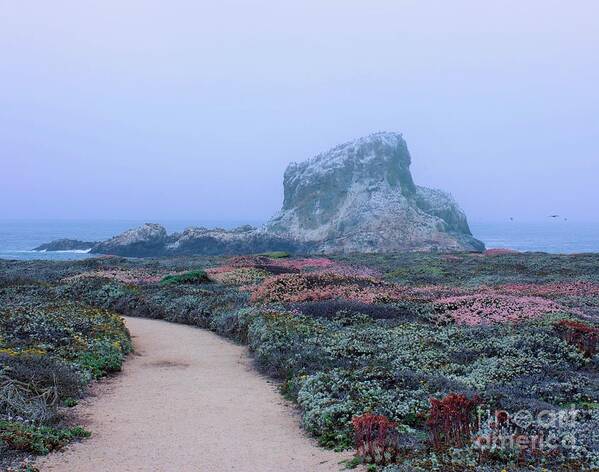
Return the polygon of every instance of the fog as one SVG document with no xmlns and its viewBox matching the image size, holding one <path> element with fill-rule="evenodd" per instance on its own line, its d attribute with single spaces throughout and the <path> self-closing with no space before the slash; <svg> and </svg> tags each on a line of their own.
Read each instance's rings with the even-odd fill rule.
<svg viewBox="0 0 599 472">
<path fill-rule="evenodd" d="M 279 208 L 282 200 L 282 175 L 288 162 L 304 160 L 337 144 L 380 130 L 403 132 L 413 158 L 412 171 L 417 184 L 442 188 L 453 193 L 471 220 L 536 220 L 555 213 L 579 221 L 598 221 L 599 133 L 599 3 L 592 1 L 400 1 L 304 0 L 300 2 L 223 0 L 217 2 L 128 0 L 33 2 L 0 1 L 0 218 L 126 218 L 159 221 L 168 219 L 257 221 L 267 218 Z"/>
</svg>

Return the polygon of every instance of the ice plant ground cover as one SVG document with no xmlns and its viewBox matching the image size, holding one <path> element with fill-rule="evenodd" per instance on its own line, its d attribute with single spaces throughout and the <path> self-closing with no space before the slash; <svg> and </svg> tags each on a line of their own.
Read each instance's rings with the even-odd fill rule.
<svg viewBox="0 0 599 472">
<path fill-rule="evenodd" d="M 522 296 L 518 297 L 490 293 L 488 294 L 462 296 L 443 298 L 436 301 L 435 308 L 438 313 L 448 316 L 457 324 L 475 325 L 493 323 L 518 323 L 530 319 L 540 318 L 551 313 L 558 313 L 568 311 L 575 314 L 574 309 L 568 309 L 553 302 L 539 297 Z"/>
<path fill-rule="evenodd" d="M 60 406 L 72 406 L 83 396 L 90 381 L 121 369 L 125 355 L 132 349 L 129 335 L 120 316 L 105 309 L 84 305 L 64 298 L 51 288 L 41 285 L 10 285 L 5 282 L 0 289 L 0 469 L 16 452 L 42 454 L 61 448 L 74 439 L 88 436 L 89 432 L 80 427 L 63 425 L 59 411 Z"/>
<path fill-rule="evenodd" d="M 120 258 L 102 258 L 76 262 L 0 262 L 0 286 L 5 300 L 18 300 L 18 307 L 2 313 L 6 330 L 36 341 L 8 344 L 0 360 L 39 355 L 57 362 L 37 366 L 43 371 L 58 372 L 66 365 L 88 379 L 118 366 L 127 348 L 126 338 L 120 338 L 114 313 L 155 318 L 198 326 L 248 345 L 260 370 L 280 381 L 282 393 L 299 405 L 303 427 L 326 448 L 358 448 L 357 459 L 385 471 L 595 470 L 599 465 L 599 361 L 597 353 L 599 309 L 599 254 L 562 256 L 489 250 L 486 254 L 374 254 L 301 258 L 257 256 L 131 260 Z M 13 415 L 0 400 L 0 419 Z M 81 353 L 83 346 L 95 346 L 90 359 Z M 26 427 L 39 427 L 41 421 L 32 417 Z M 206 277 L 179 277 L 205 270 Z M 176 283 L 159 283 L 170 274 Z M 47 410 L 36 408 L 39 416 Z"/>
</svg>

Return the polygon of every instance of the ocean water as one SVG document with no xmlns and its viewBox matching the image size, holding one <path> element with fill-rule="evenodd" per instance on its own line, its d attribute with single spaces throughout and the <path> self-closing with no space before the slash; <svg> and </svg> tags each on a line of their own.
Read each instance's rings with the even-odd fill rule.
<svg viewBox="0 0 599 472">
<path fill-rule="evenodd" d="M 146 221 L 137 220 L 0 220 L 0 258 L 25 260 L 38 259 L 69 260 L 88 258 L 92 255 L 79 251 L 53 252 L 46 253 L 32 251 L 33 248 L 55 239 L 66 238 L 88 241 L 104 240 L 131 228 L 137 227 Z M 559 220 L 550 220 L 542 222 L 519 222 L 515 221 L 497 222 L 470 222 L 471 230 L 476 237 L 484 242 L 488 248 L 509 248 L 521 251 L 539 251 L 553 253 L 566 253 L 599 252 L 599 223 L 584 223 Z M 161 222 L 169 232 L 180 231 L 190 226 L 199 226 L 232 228 L 249 222 L 232 221 L 224 222 L 213 221 L 178 220 Z M 249 224 L 257 226 L 261 223 L 250 221 Z"/>
<path fill-rule="evenodd" d="M 515 221 L 484 223 L 473 221 L 470 225 L 472 233 L 486 244 L 487 248 L 507 248 L 525 252 L 526 251 L 569 254 L 578 253 L 599 252 L 599 223 L 579 222 L 574 222 L 558 219 L 547 219 L 547 221 L 535 222 L 519 222 Z"/>
</svg>

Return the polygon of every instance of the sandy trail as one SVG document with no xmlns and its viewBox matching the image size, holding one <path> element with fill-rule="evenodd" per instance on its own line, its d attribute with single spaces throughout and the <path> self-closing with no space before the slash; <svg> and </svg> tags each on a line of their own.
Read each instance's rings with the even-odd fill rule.
<svg viewBox="0 0 599 472">
<path fill-rule="evenodd" d="M 95 472 L 110 471 L 246 471 L 250 472 L 285 471 L 340 471 L 339 462 L 349 457 L 319 448 L 299 429 L 299 420 L 291 405 L 280 396 L 275 387 L 253 369 L 245 348 L 231 343 L 205 330 L 155 320 L 126 318 L 127 325 L 133 335 L 136 352 L 126 361 L 123 373 L 95 386 L 93 395 L 75 408 L 81 422 L 94 433 L 91 438 L 40 460 L 37 466 L 43 471 Z"/>
</svg>

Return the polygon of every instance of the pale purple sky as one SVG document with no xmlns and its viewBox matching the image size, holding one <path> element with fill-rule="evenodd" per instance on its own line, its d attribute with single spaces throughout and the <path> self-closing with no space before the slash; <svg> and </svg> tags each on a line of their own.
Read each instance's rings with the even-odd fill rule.
<svg viewBox="0 0 599 472">
<path fill-rule="evenodd" d="M 289 162 L 303 160 L 334 145 L 379 130 L 403 132 L 413 157 L 412 172 L 416 183 L 451 190 L 472 220 L 501 220 L 511 216 L 530 221 L 556 212 L 576 220 L 598 221 L 599 183 L 599 2 L 593 1 L 518 0 L 496 1 L 303 0 L 299 1 L 198 0 L 0 1 L 0 218 L 106 218 L 222 220 L 261 220 L 278 210 L 282 199 L 282 173 Z"/>
</svg>

